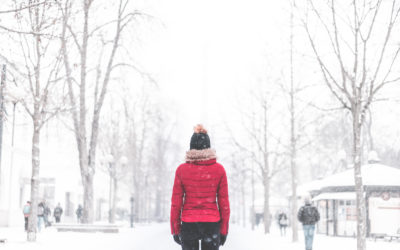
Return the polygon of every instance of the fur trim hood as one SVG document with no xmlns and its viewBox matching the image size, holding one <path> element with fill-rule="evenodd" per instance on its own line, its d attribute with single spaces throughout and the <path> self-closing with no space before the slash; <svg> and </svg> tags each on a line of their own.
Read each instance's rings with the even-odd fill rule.
<svg viewBox="0 0 400 250">
<path fill-rule="evenodd" d="M 189 163 L 197 162 L 201 161 L 205 161 L 215 159 L 217 158 L 216 153 L 217 152 L 213 149 L 209 148 L 207 149 L 199 150 L 193 149 L 186 152 L 186 157 L 185 161 Z"/>
</svg>

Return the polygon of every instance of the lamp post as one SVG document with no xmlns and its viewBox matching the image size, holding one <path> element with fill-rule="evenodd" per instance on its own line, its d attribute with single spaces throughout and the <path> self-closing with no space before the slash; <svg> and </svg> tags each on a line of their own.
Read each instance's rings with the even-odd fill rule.
<svg viewBox="0 0 400 250">
<path fill-rule="evenodd" d="M 109 204 L 108 219 L 109 223 L 112 223 L 113 221 L 111 217 L 112 215 L 112 183 L 114 172 L 115 172 L 113 164 L 114 164 L 114 159 L 113 155 L 110 154 L 106 156 L 106 161 L 108 165 L 109 175 L 110 175 L 109 186 Z"/>
</svg>

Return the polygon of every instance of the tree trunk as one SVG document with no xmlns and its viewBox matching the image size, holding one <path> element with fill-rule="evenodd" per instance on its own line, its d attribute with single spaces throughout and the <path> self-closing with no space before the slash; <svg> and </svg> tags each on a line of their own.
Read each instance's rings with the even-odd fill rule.
<svg viewBox="0 0 400 250">
<path fill-rule="evenodd" d="M 291 216 L 292 234 L 292 240 L 293 242 L 297 242 L 298 240 L 298 232 L 297 213 L 297 192 L 296 188 L 297 188 L 293 177 L 292 178 L 292 188 L 291 207 Z M 293 168 L 292 171 L 292 176 L 296 176 L 293 173 Z"/>
<path fill-rule="evenodd" d="M 296 142 L 295 125 L 296 124 L 295 117 L 295 110 L 294 97 L 295 93 L 294 84 L 294 75 L 293 52 L 294 47 L 293 42 L 294 39 L 293 30 L 294 27 L 293 22 L 294 17 L 293 10 L 295 4 L 294 0 L 291 4 L 290 23 L 290 94 L 289 92 L 290 98 L 290 142 L 291 174 L 291 182 L 292 190 L 291 205 L 292 235 L 292 241 L 297 243 L 298 239 L 297 208 L 297 180 L 296 157 L 297 151 L 296 146 L 297 140 Z"/>
<path fill-rule="evenodd" d="M 252 165 L 251 182 L 252 201 L 251 214 L 251 227 L 253 231 L 255 228 L 255 188 L 254 171 L 254 162 Z"/>
<path fill-rule="evenodd" d="M 111 175 L 111 174 L 110 172 L 109 181 L 109 193 L 108 204 L 109 202 L 108 207 L 108 222 L 111 223 L 112 223 L 112 218 L 111 220 L 112 212 L 112 183 L 113 179 Z"/>
<path fill-rule="evenodd" d="M 368 148 L 367 146 L 368 151 L 367 151 L 368 153 L 375 150 L 374 143 L 374 139 L 372 133 L 372 113 L 369 109 L 369 119 L 365 121 L 369 121 L 366 124 L 366 130 L 368 141 Z"/>
<path fill-rule="evenodd" d="M 4 109 L 4 92 L 6 77 L 6 64 L 3 64 L 2 67 L 1 71 L 0 90 L 0 187 L 1 185 L 1 172 L 2 174 L 1 167 L 2 152 L 3 138 L 3 130 L 4 114 L 5 114 Z"/>
<path fill-rule="evenodd" d="M 86 128 L 86 63 L 87 55 L 88 33 L 88 17 L 90 4 L 86 1 L 84 1 L 84 31 L 82 39 L 82 51 L 80 51 L 80 60 L 81 66 L 79 90 L 79 103 L 76 101 L 73 88 L 74 83 L 73 82 L 72 72 L 70 64 L 66 41 L 67 41 L 66 34 L 70 12 L 69 7 L 65 5 L 65 14 L 63 22 L 62 35 L 61 41 L 62 45 L 61 50 L 64 60 L 69 97 L 72 108 L 72 112 L 71 113 L 73 122 L 79 157 L 79 163 L 84 194 L 83 203 L 83 210 L 82 223 L 92 223 L 94 218 L 93 211 L 94 211 L 93 196 L 93 180 L 94 170 L 89 168 L 89 160 L 87 147 Z"/>
<path fill-rule="evenodd" d="M 291 210 L 292 237 L 292 241 L 297 243 L 298 239 L 298 233 L 297 212 L 297 178 L 296 157 L 296 142 L 294 134 L 294 123 L 295 125 L 294 116 L 294 108 L 291 113 L 291 178 L 292 193 L 291 202 Z M 293 100 L 293 95 L 292 98 Z"/>
<path fill-rule="evenodd" d="M 361 132 L 362 122 L 361 105 L 358 100 L 353 106 L 352 110 L 353 120 L 353 152 L 354 174 L 356 197 L 357 221 L 357 250 L 366 250 L 366 217 L 366 211 L 364 193 L 362 181 L 361 168 L 361 158 L 362 154 L 361 147 Z"/>
<path fill-rule="evenodd" d="M 111 223 L 115 223 L 116 215 L 116 204 L 118 199 L 117 195 L 118 191 L 118 187 L 117 178 L 113 178 L 113 185 L 114 183 L 113 192 L 112 206 L 111 215 Z"/>
<path fill-rule="evenodd" d="M 157 220 L 161 218 L 161 192 L 160 187 L 158 187 L 156 188 L 155 205 L 155 211 L 154 216 L 155 214 L 155 219 L 157 219 Z"/>
<path fill-rule="evenodd" d="M 238 191 L 238 189 L 235 189 L 234 193 L 235 207 L 234 214 L 236 214 L 235 224 L 236 222 L 239 226 L 240 225 L 241 215 L 240 210 L 241 206 L 240 201 L 240 195 Z"/>
<path fill-rule="evenodd" d="M 157 168 L 156 178 L 155 203 L 155 207 L 154 216 L 156 220 L 162 219 L 161 218 L 161 206 L 162 198 L 161 191 L 163 187 L 162 186 L 162 178 L 163 174 L 162 167 L 162 163 L 160 162 L 156 162 Z M 161 148 L 158 148 L 158 155 L 157 159 L 162 161 L 163 157 L 162 155 Z M 161 143 L 159 143 L 158 146 L 161 146 Z"/>
<path fill-rule="evenodd" d="M 39 200 L 38 202 L 39 196 L 38 198 L 40 179 L 39 180 L 40 160 L 40 149 L 39 145 L 40 141 L 40 135 L 39 112 L 39 105 L 35 102 L 34 113 L 34 118 L 33 116 L 34 121 L 32 143 L 32 166 L 31 189 L 31 195 L 30 199 L 31 203 L 31 213 L 29 217 L 28 231 L 27 236 L 27 240 L 32 242 L 36 241 L 37 221 L 37 212 L 38 206 Z"/>
<path fill-rule="evenodd" d="M 266 97 L 263 101 L 264 117 L 263 132 L 264 148 L 263 156 L 264 164 L 262 171 L 264 190 L 264 233 L 266 234 L 270 232 L 270 209 L 269 205 L 270 187 L 270 170 L 269 159 L 268 136 L 268 103 Z"/>
<path fill-rule="evenodd" d="M 135 202 L 134 207 L 134 218 L 136 223 L 139 222 L 140 218 L 140 215 L 141 207 L 140 207 L 142 203 L 140 199 L 142 199 L 141 198 L 139 190 L 139 185 L 134 185 L 135 188 L 134 193 L 134 197 Z"/>
<path fill-rule="evenodd" d="M 77 121 L 78 125 L 79 123 L 78 131 L 75 131 L 80 141 L 80 146 L 78 143 L 78 148 L 80 152 L 80 167 L 83 174 L 82 178 L 83 180 L 84 190 L 83 210 L 82 223 L 89 224 L 93 223 L 93 212 L 94 208 L 93 203 L 93 177 L 90 171 L 89 166 L 89 161 L 88 156 L 89 154 L 87 149 L 86 116 L 87 109 L 86 104 L 86 77 L 87 73 L 86 71 L 87 53 L 88 41 L 89 37 L 88 30 L 88 24 L 90 3 L 86 0 L 84 0 L 84 19 L 82 40 L 82 44 L 80 53 L 80 73 L 79 96 L 79 122 Z"/>
<path fill-rule="evenodd" d="M 246 225 L 246 207 L 245 190 L 245 186 L 244 179 L 241 184 L 241 197 L 242 203 L 241 201 L 242 207 L 242 214 L 243 218 L 242 219 L 243 226 L 245 229 Z"/>
<path fill-rule="evenodd" d="M 145 212 L 144 210 L 145 219 L 147 223 L 149 222 L 150 208 L 150 201 L 149 203 L 150 198 L 149 185 L 149 181 L 148 174 L 146 174 L 145 179 L 145 186 L 144 207 Z"/>
<path fill-rule="evenodd" d="M 291 178 L 292 193 L 291 202 L 291 210 L 292 237 L 292 241 L 297 243 L 298 239 L 298 233 L 297 212 L 297 179 L 296 158 L 296 141 L 294 135 L 294 112 L 290 112 L 292 113 L 291 124 Z"/>
<path fill-rule="evenodd" d="M 35 70 L 35 87 L 31 93 L 34 97 L 32 118 L 33 122 L 32 150 L 32 166 L 31 189 L 31 213 L 29 217 L 28 224 L 28 229 L 27 240 L 32 242 L 37 240 L 36 239 L 37 215 L 39 187 L 40 181 L 39 171 L 40 169 L 40 132 L 41 122 L 40 103 L 41 99 L 40 94 L 40 74 L 41 64 L 40 41 L 41 41 L 40 36 L 36 36 L 35 38 L 36 54 L 37 58 Z M 35 16 L 36 24 L 38 24 L 38 20 L 39 16 L 38 12 L 38 8 L 35 8 Z M 39 30 L 37 25 L 35 29 Z"/>
<path fill-rule="evenodd" d="M 93 214 L 94 208 L 93 197 L 94 193 L 93 186 L 93 175 L 89 174 L 88 173 L 85 177 L 84 193 L 83 202 L 83 210 L 82 223 L 89 224 L 93 223 L 94 217 L 94 212 Z"/>
<path fill-rule="evenodd" d="M 152 219 L 151 216 L 152 213 L 151 212 L 152 208 L 151 210 L 151 204 L 155 201 L 152 201 L 152 192 L 150 190 L 149 186 L 145 189 L 147 189 L 147 194 L 145 198 L 146 200 L 146 212 L 147 210 L 146 215 L 147 221 L 148 223 L 151 222 Z M 148 183 L 150 182 L 148 179 Z M 152 184 L 147 184 L 150 185 Z"/>
<path fill-rule="evenodd" d="M 270 184 L 268 176 L 265 176 L 264 179 L 264 219 L 264 230 L 265 234 L 270 233 L 270 226 L 271 222 L 270 211 L 269 201 L 270 191 Z"/>
</svg>

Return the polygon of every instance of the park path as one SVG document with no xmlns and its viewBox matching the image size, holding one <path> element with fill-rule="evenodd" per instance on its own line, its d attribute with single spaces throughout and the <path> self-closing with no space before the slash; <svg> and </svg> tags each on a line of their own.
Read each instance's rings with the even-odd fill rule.
<svg viewBox="0 0 400 250">
<path fill-rule="evenodd" d="M 173 240 L 170 234 L 169 224 L 164 223 L 160 224 L 146 224 L 137 226 L 134 229 L 124 228 L 117 234 L 93 233 L 57 233 L 54 228 L 48 228 L 37 235 L 38 239 L 36 243 L 30 243 L 26 242 L 26 234 L 19 228 L 0 228 L 0 238 L 7 238 L 7 243 L 0 245 L 0 250 L 89 250 L 93 249 L 98 250 L 179 250 L 180 248 Z M 302 232 L 299 231 L 300 241 L 296 243 L 291 243 L 290 236 L 280 237 L 276 228 L 272 228 L 272 234 L 265 236 L 260 228 L 254 231 L 231 225 L 227 243 L 219 249 L 224 250 L 304 250 L 303 245 Z M 318 250 L 356 250 L 356 242 L 354 238 L 330 237 L 316 235 L 313 249 Z M 367 250 L 400 250 L 400 242 L 392 243 L 380 241 L 379 242 L 367 241 Z"/>
</svg>

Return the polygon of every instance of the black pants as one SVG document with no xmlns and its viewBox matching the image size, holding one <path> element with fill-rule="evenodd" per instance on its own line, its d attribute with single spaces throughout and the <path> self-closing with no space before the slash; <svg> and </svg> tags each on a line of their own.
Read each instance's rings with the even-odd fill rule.
<svg viewBox="0 0 400 250">
<path fill-rule="evenodd" d="M 28 229 L 28 223 L 29 217 L 24 217 L 24 219 L 25 225 L 24 223 L 25 227 L 25 231 L 29 230 Z"/>
<path fill-rule="evenodd" d="M 190 223 L 182 222 L 181 230 L 182 250 L 199 250 L 199 239 L 201 242 L 201 250 L 218 250 L 220 243 L 220 224 L 217 222 L 198 222 Z"/>
<path fill-rule="evenodd" d="M 287 225 L 279 225 L 280 229 L 281 236 L 286 236 L 286 229 Z"/>
</svg>

